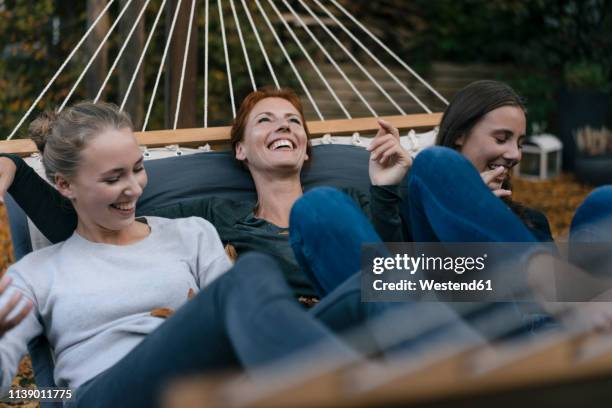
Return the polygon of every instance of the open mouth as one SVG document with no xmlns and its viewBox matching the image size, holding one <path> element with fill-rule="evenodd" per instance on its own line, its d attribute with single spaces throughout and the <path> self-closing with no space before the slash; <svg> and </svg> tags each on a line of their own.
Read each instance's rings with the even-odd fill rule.
<svg viewBox="0 0 612 408">
<path fill-rule="evenodd" d="M 128 215 L 132 214 L 135 210 L 135 202 L 131 202 L 127 203 L 119 203 L 111 204 L 110 207 L 116 211 L 124 215 Z"/>
<path fill-rule="evenodd" d="M 510 166 L 499 163 L 490 163 L 486 166 L 490 169 L 493 170 L 499 167 L 503 167 L 507 170 L 511 169 L 510 168 Z"/>
<path fill-rule="evenodd" d="M 279 139 L 274 141 L 268 145 L 268 149 L 275 151 L 279 150 L 290 151 L 294 150 L 295 147 L 292 141 L 288 139 Z"/>
</svg>

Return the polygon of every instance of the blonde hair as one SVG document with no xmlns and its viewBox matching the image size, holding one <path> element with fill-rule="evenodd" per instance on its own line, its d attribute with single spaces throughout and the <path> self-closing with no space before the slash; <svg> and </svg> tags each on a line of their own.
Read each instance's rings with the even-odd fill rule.
<svg viewBox="0 0 612 408">
<path fill-rule="evenodd" d="M 82 102 L 64 110 L 60 113 L 56 111 L 46 111 L 30 124 L 29 129 L 30 137 L 36 144 L 42 155 L 42 160 L 47 178 L 53 183 L 57 174 L 70 178 L 75 176 L 80 162 L 80 154 L 90 141 L 106 130 L 133 128 L 132 122 L 128 114 L 119 110 L 115 104 L 100 102 Z"/>
</svg>

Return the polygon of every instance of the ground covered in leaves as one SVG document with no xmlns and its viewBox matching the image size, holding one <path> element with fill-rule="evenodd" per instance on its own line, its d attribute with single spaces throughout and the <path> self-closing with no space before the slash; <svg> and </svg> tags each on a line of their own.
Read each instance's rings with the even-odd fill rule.
<svg viewBox="0 0 612 408">
<path fill-rule="evenodd" d="M 543 211 L 547 216 L 550 222 L 553 234 L 556 240 L 565 240 L 569 231 L 569 227 L 574 211 L 592 189 L 592 187 L 582 185 L 576 182 L 572 175 L 563 175 L 553 180 L 535 182 L 519 179 L 513 180 L 514 188 L 513 198 L 523 204 Z M 5 208 L 0 204 L 0 275 L 4 272 L 13 261 L 11 245 Z M 14 385 L 27 386 L 34 385 L 30 360 L 27 356 L 21 363 L 19 373 L 14 381 Z M 30 403 L 18 405 L 29 408 L 38 406 Z M 1 408 L 9 405 L 0 403 Z"/>
</svg>

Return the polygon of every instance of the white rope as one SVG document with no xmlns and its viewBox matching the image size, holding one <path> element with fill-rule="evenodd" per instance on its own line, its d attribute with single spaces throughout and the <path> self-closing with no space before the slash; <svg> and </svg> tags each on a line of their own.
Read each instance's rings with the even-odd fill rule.
<svg viewBox="0 0 612 408">
<path fill-rule="evenodd" d="M 272 7 L 276 13 L 278 17 L 292 37 L 313 68 L 327 88 L 336 102 L 337 102 L 345 116 L 349 119 L 353 118 L 352 117 L 338 97 L 337 95 L 325 77 L 321 72 L 317 65 L 312 59 L 310 55 L 283 16 L 275 5 L 272 0 L 267 0 Z"/>
<path fill-rule="evenodd" d="M 378 115 L 369 103 L 363 96 L 353 83 L 348 77 L 323 45 L 319 41 L 302 19 L 300 15 L 297 13 L 295 11 L 286 0 L 283 0 L 284 4 L 290 11 L 310 37 L 320 49 L 326 57 L 331 63 L 337 71 L 347 83 L 353 91 L 367 108 L 373 116 L 378 116 Z"/>
<path fill-rule="evenodd" d="M 233 89 L 231 71 L 229 56 L 226 37 L 224 21 L 223 17 L 222 4 L 222 0 L 218 0 L 218 9 L 221 26 L 222 42 L 223 44 L 224 54 L 226 65 L 226 70 L 228 79 L 228 83 L 230 95 L 230 99 L 233 117 L 234 119 L 236 115 L 236 110 Z"/>
<path fill-rule="evenodd" d="M 7 138 L 7 140 L 11 140 L 17 131 L 23 124 L 57 78 L 81 46 L 114 1 L 115 0 L 110 0 L 97 17 L 83 36 L 73 49 L 66 59 L 32 104 L 28 110 Z"/>
<path fill-rule="evenodd" d="M 178 0 L 168 36 L 158 71 L 155 83 L 149 104 L 145 118 L 143 124 L 142 129 L 143 133 L 146 129 L 150 115 L 161 76 L 169 47 L 172 39 L 178 15 L 181 5 L 182 0 Z"/>
<path fill-rule="evenodd" d="M 339 9 L 352 21 L 365 32 L 380 46 L 390 55 L 401 65 L 407 70 L 428 89 L 433 93 L 443 102 L 447 105 L 449 104 L 447 100 L 409 66 L 381 41 L 366 27 L 361 23 L 350 13 L 335 0 L 329 0 Z"/>
<path fill-rule="evenodd" d="M 188 29 L 184 52 L 179 88 L 176 102 L 175 115 L 173 127 L 173 131 L 177 129 L 178 120 L 180 115 L 180 111 L 184 81 L 185 74 L 189 51 L 190 42 L 193 23 L 194 18 L 195 4 L 195 0 L 192 0 L 191 8 L 190 12 Z"/>
<path fill-rule="evenodd" d="M 351 60 L 362 72 L 376 87 L 398 111 L 403 115 L 407 114 L 369 72 L 352 54 L 333 33 L 320 19 L 310 8 L 309 6 L 305 4 L 303 0 L 298 1 L 319 24 L 324 30 L 345 53 Z"/>
<path fill-rule="evenodd" d="M 124 42 L 116 57 L 99 90 L 95 98 L 94 99 L 94 103 L 98 101 L 111 76 L 117 65 L 126 48 L 142 17 L 150 1 L 151 0 L 146 0 L 142 8 Z"/>
<path fill-rule="evenodd" d="M 204 88 L 204 128 L 208 127 L 208 84 L 209 62 L 209 0 L 206 0 L 205 5 L 205 31 L 204 48 Z"/>
<path fill-rule="evenodd" d="M 260 38 L 256 27 L 251 15 L 250 11 L 245 1 L 246 0 L 241 0 L 244 9 L 250 24 L 253 32 L 264 57 L 265 61 L 270 72 L 274 82 L 277 89 L 280 89 L 280 86 L 271 63 L 268 56 L 264 46 Z"/>
<path fill-rule="evenodd" d="M 324 10 L 327 15 L 354 41 L 371 57 L 401 88 L 407 93 L 428 113 L 433 113 L 410 89 L 394 74 L 361 42 L 358 38 L 353 35 L 351 31 L 346 28 L 319 0 L 314 0 L 319 7 Z"/>
<path fill-rule="evenodd" d="M 166 0 L 162 0 L 162 2 L 160 6 L 148 37 L 144 46 L 129 84 L 122 102 L 120 106 L 120 110 L 124 109 L 126 103 L 141 66 L 145 56 L 147 50 L 149 46 L 165 6 Z"/>
<path fill-rule="evenodd" d="M 320 120 L 324 121 L 324 118 L 312 96 L 288 53 L 281 40 L 278 36 L 273 26 L 264 10 L 260 4 L 259 0 L 255 0 L 256 4 L 260 11 L 263 17 L 285 57 L 288 62 L 305 93 L 308 99 L 314 108 Z"/>
<path fill-rule="evenodd" d="M 112 33 L 127 10 L 132 1 L 133 0 L 128 0 L 115 21 L 114 22 L 109 29 L 107 33 L 93 54 L 85 67 L 78 78 L 61 105 L 59 109 L 60 113 L 62 111 L 75 91 L 81 81 L 94 61 L 100 51 Z"/>
<path fill-rule="evenodd" d="M 234 3 L 234 0 L 230 0 L 230 4 L 233 15 L 236 24 L 237 32 L 238 30 L 239 39 L 244 56 L 247 68 L 252 86 L 253 91 L 257 90 L 255 81 L 250 62 L 249 56 L 247 50 L 242 33 L 241 27 L 236 10 Z"/>
</svg>

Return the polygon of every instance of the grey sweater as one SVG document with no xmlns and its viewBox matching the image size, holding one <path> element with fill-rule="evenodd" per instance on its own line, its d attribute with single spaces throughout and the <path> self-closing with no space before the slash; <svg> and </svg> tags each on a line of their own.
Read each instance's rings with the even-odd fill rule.
<svg viewBox="0 0 612 408">
<path fill-rule="evenodd" d="M 74 389 L 116 363 L 128 353 L 163 322 L 162 318 L 151 316 L 151 311 L 158 308 L 177 309 L 187 301 L 189 288 L 197 292 L 231 267 L 216 230 L 208 221 L 195 217 L 171 220 L 157 217 L 146 217 L 152 231 L 148 237 L 134 244 L 123 246 L 95 243 L 86 240 L 75 232 L 68 240 L 32 253 L 10 267 L 8 273 L 14 278 L 10 289 L 2 296 L 3 304 L 11 295 L 11 290 L 18 290 L 34 303 L 34 310 L 17 326 L 0 338 L 0 358 L 2 394 L 7 390 L 31 339 L 41 334 L 45 334 L 54 350 L 56 384 Z"/>
</svg>

